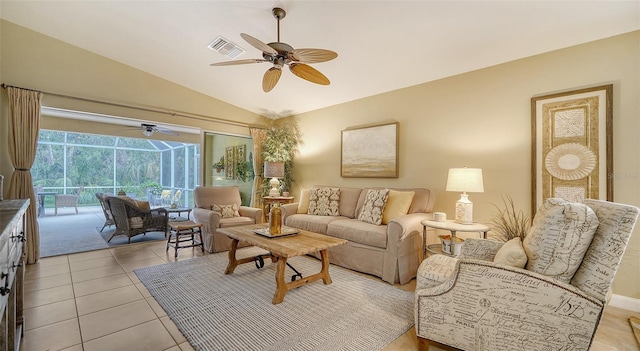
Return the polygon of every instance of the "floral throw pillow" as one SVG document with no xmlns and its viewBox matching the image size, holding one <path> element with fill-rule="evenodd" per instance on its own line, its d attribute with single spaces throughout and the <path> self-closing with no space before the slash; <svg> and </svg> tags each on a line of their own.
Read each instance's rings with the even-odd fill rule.
<svg viewBox="0 0 640 351">
<path fill-rule="evenodd" d="M 319 187 L 310 189 L 309 205 L 308 214 L 327 216 L 339 216 L 339 212 L 340 188 Z"/>
<path fill-rule="evenodd" d="M 375 190 L 373 189 L 368 189 L 366 196 L 362 209 L 358 217 L 358 220 L 376 225 L 380 225 L 382 221 L 384 209 L 388 198 L 389 192 L 388 188 Z"/>
<path fill-rule="evenodd" d="M 227 218 L 240 217 L 239 210 L 239 206 L 236 204 L 224 205 L 220 205 L 215 204 L 211 205 L 211 211 L 218 215 L 221 218 Z"/>
</svg>

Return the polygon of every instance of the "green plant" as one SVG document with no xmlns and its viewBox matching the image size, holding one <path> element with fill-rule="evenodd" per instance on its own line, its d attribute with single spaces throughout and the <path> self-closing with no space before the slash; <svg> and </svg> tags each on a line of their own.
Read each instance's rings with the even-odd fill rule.
<svg viewBox="0 0 640 351">
<path fill-rule="evenodd" d="M 492 204 L 498 211 L 491 220 L 493 231 L 497 233 L 499 237 L 505 241 L 518 237 L 524 239 L 530 226 L 530 221 L 528 216 L 524 214 L 521 210 L 517 211 L 512 198 L 508 195 L 502 197 L 504 207 L 501 208 L 494 204 Z"/>
<path fill-rule="evenodd" d="M 292 177 L 292 171 L 295 154 L 298 152 L 298 147 L 301 142 L 301 135 L 299 127 L 294 121 L 279 124 L 273 123 L 271 127 L 267 132 L 265 138 L 262 143 L 262 154 L 264 161 L 275 162 L 284 162 L 285 167 L 284 176 L 280 181 L 279 190 L 282 192 L 291 190 L 292 183 L 295 181 Z M 267 195 L 270 188 L 269 179 L 264 179 L 262 184 L 263 194 Z"/>
</svg>

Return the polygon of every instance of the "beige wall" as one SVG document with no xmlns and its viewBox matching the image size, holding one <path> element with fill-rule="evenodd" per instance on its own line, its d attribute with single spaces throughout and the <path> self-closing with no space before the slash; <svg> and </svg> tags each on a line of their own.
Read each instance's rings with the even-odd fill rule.
<svg viewBox="0 0 640 351">
<path fill-rule="evenodd" d="M 520 60 L 296 116 L 305 139 L 294 170 L 297 188 L 320 184 L 355 186 L 428 187 L 436 192 L 436 210 L 452 214 L 453 204 L 460 195 L 444 191 L 448 167 L 483 167 L 486 192 L 469 196 L 475 204 L 475 219 L 487 223 L 493 212 L 492 203 L 499 204 L 504 193 L 510 195 L 518 206 L 528 213 L 530 205 L 530 148 L 530 98 L 535 95 L 604 84 L 614 84 L 614 167 L 615 201 L 640 205 L 640 169 L 638 135 L 640 120 L 640 71 L 637 64 L 640 60 L 640 31 Z M 140 71 L 7 22 L 0 21 L 0 78 L 3 83 L 39 90 L 128 104 L 156 107 L 238 121 L 248 124 L 265 124 L 265 118 Z M 400 173 L 399 179 L 357 179 L 340 177 L 340 131 L 346 128 L 390 121 L 399 121 Z M 45 96 L 43 103 L 48 106 L 80 110 L 197 127 L 204 130 L 248 136 L 248 128 L 195 119 L 179 118 Z M 640 234 L 635 232 L 614 285 L 614 293 L 640 299 L 640 272 L 637 268 L 640 246 Z M 11 168 L 6 150 L 7 109 L 6 94 L 1 94 L 0 105 L 0 174 L 10 175 Z M 89 125 L 72 123 L 76 131 L 96 131 Z M 43 125 L 60 126 L 55 120 L 43 119 Z"/>
<path fill-rule="evenodd" d="M 614 84 L 614 201 L 640 206 L 640 166 L 639 161 L 640 97 L 640 31 L 623 35 L 504 64 L 295 116 L 301 128 L 304 143 L 296 160 L 294 175 L 298 188 L 321 184 L 351 186 L 428 187 L 436 192 L 436 209 L 453 217 L 453 206 L 460 194 L 444 192 L 448 169 L 452 167 L 479 167 L 483 169 L 485 192 L 470 194 L 477 222 L 488 222 L 495 211 L 491 204 L 501 204 L 501 195 L 510 195 L 518 207 L 529 213 L 531 200 L 531 123 L 530 102 L 531 96 L 606 84 Z M 340 151 L 341 129 L 389 121 L 399 121 L 400 174 L 398 179 L 357 179 L 340 177 Z M 635 231 L 614 285 L 614 293 L 640 299 L 640 273 L 638 269 L 640 242 L 640 230 Z"/>
<path fill-rule="evenodd" d="M 221 101 L 87 51 L 2 20 L 0 24 L 2 83 L 42 91 L 143 107 L 162 108 L 179 113 L 183 112 L 197 116 L 190 118 L 141 111 L 57 97 L 45 94 L 42 105 L 132 118 L 161 123 L 196 127 L 206 131 L 214 131 L 239 135 L 250 135 L 247 127 L 214 122 L 198 116 L 209 116 L 225 120 L 230 120 L 249 125 L 265 125 L 265 118 Z M 46 128 L 84 132 L 138 136 L 117 132 L 122 127 L 105 125 L 97 126 L 75 120 L 46 117 L 42 117 L 42 128 Z M 4 140 L 0 149 L 0 173 L 9 176 L 12 170 L 6 148 L 8 111 L 5 94 L 0 95 L 0 140 Z M 201 143 L 202 136 L 184 135 L 180 138 L 162 138 L 169 140 L 182 140 Z"/>
</svg>

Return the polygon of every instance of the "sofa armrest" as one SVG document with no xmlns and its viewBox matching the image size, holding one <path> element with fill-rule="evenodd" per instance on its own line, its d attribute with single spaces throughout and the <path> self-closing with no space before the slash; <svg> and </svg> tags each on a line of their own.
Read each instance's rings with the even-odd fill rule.
<svg viewBox="0 0 640 351">
<path fill-rule="evenodd" d="M 298 205 L 297 201 L 296 203 L 285 204 L 281 205 L 283 218 L 282 216 L 283 224 L 284 222 L 286 217 L 297 213 Z"/>
<path fill-rule="evenodd" d="M 262 209 L 258 208 L 244 206 L 240 206 L 239 208 L 239 212 L 240 216 L 245 217 L 253 218 L 255 223 L 258 224 L 262 223 L 263 217 L 263 213 Z"/>
<path fill-rule="evenodd" d="M 475 259 L 487 261 L 493 261 L 494 257 L 498 251 L 505 243 L 499 241 L 475 238 L 467 238 L 462 246 L 460 255 L 457 257 L 460 259 Z"/>
<path fill-rule="evenodd" d="M 220 217 L 212 211 L 208 209 L 200 208 L 195 207 L 193 211 L 194 218 L 196 223 L 202 223 L 206 232 L 210 233 L 214 233 L 219 226 L 220 222 Z"/>
<path fill-rule="evenodd" d="M 416 334 L 421 337 L 461 349 L 475 349 L 480 342 L 485 350 L 549 349 L 558 350 L 579 349 L 588 350 L 604 307 L 604 302 L 592 297 L 573 286 L 534 272 L 479 260 L 462 259 L 457 261 L 451 276 L 440 285 L 415 290 L 415 320 Z M 508 337 L 494 337 L 506 332 L 505 323 L 512 328 Z"/>
<path fill-rule="evenodd" d="M 410 235 L 417 233 L 421 235 L 423 228 L 422 221 L 432 219 L 432 213 L 414 213 L 412 214 L 408 214 L 394 219 L 388 223 L 388 243 L 396 242 L 404 240 Z"/>
</svg>

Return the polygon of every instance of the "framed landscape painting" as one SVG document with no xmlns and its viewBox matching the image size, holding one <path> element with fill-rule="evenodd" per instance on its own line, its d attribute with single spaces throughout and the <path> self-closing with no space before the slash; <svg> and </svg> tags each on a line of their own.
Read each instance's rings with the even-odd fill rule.
<svg viewBox="0 0 640 351">
<path fill-rule="evenodd" d="M 556 197 L 571 201 L 581 201 L 587 198 L 613 201 L 613 181 L 611 176 L 613 171 L 612 142 L 612 107 L 613 85 L 604 85 L 595 87 L 535 97 L 531 98 L 532 119 L 532 215 L 547 198 Z"/>
<path fill-rule="evenodd" d="M 398 122 L 391 123 L 358 128 L 342 130 L 341 153 L 341 177 L 398 178 Z"/>
</svg>

